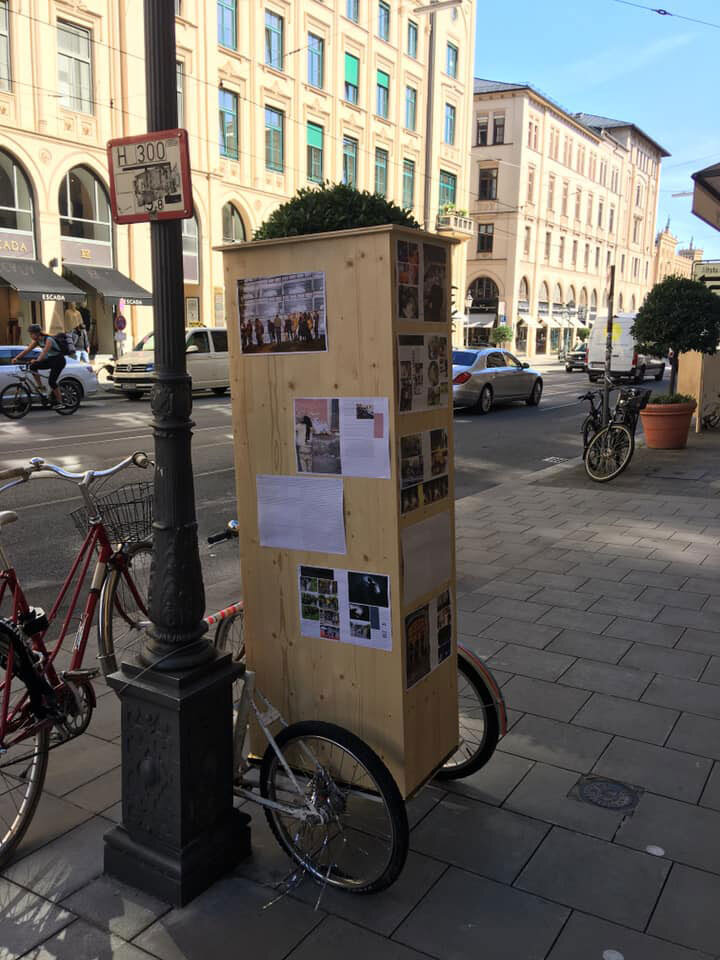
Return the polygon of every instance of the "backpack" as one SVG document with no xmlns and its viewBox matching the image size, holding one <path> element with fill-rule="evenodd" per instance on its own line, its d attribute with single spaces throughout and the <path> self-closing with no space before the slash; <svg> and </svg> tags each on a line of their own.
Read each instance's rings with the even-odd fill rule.
<svg viewBox="0 0 720 960">
<path fill-rule="evenodd" d="M 55 343 L 62 356 L 74 356 L 76 351 L 72 336 L 64 332 L 52 334 L 51 338 Z"/>
</svg>

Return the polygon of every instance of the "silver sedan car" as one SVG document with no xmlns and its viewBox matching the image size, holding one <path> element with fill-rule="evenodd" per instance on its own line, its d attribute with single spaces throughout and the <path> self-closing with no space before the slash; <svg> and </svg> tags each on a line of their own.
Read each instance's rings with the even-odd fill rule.
<svg viewBox="0 0 720 960">
<path fill-rule="evenodd" d="M 494 347 L 476 349 L 470 348 L 453 350 L 453 406 L 458 407 L 470 407 L 482 414 L 488 413 L 495 402 L 523 400 L 530 406 L 538 406 L 542 395 L 543 383 L 541 374 L 536 370 L 530 368 L 528 363 L 520 361 L 506 350 Z"/>
</svg>

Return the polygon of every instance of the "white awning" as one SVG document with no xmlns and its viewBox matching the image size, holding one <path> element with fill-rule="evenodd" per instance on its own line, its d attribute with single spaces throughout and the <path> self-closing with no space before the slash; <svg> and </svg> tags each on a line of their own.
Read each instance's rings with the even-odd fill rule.
<svg viewBox="0 0 720 960">
<path fill-rule="evenodd" d="M 478 327 L 483 328 L 492 327 L 495 321 L 495 315 L 483 316 L 477 316 L 470 315 L 466 325 L 468 327 Z"/>
<path fill-rule="evenodd" d="M 562 326 L 561 322 L 552 317 L 546 317 L 545 323 L 548 328 L 559 328 Z"/>
</svg>

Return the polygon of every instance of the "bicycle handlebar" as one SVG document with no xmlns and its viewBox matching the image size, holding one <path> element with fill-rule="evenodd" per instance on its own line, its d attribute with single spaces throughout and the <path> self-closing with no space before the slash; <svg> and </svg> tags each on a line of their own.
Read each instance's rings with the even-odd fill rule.
<svg viewBox="0 0 720 960">
<path fill-rule="evenodd" d="M 219 533 L 208 536 L 207 543 L 211 545 L 222 542 L 239 536 L 238 523 L 237 519 L 229 521 L 225 530 Z"/>
<path fill-rule="evenodd" d="M 65 480 L 77 482 L 87 487 L 96 479 L 109 477 L 132 465 L 145 470 L 154 463 L 143 451 L 137 451 L 114 466 L 104 470 L 96 471 L 91 470 L 80 473 L 70 472 L 55 464 L 49 463 L 40 457 L 30 459 L 30 466 L 11 468 L 4 470 L 0 470 L 0 481 L 12 479 L 12 483 L 4 487 L 0 488 L 0 492 L 18 483 L 27 482 L 33 473 L 50 472 Z"/>
</svg>

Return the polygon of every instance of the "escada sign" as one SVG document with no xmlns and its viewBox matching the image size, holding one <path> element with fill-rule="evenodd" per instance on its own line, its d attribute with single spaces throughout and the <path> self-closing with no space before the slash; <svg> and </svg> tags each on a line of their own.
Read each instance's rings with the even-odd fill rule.
<svg viewBox="0 0 720 960">
<path fill-rule="evenodd" d="M 20 234 L 14 231 L 0 230 L 0 256 L 21 259 L 34 259 L 34 243 L 31 234 Z"/>
</svg>

